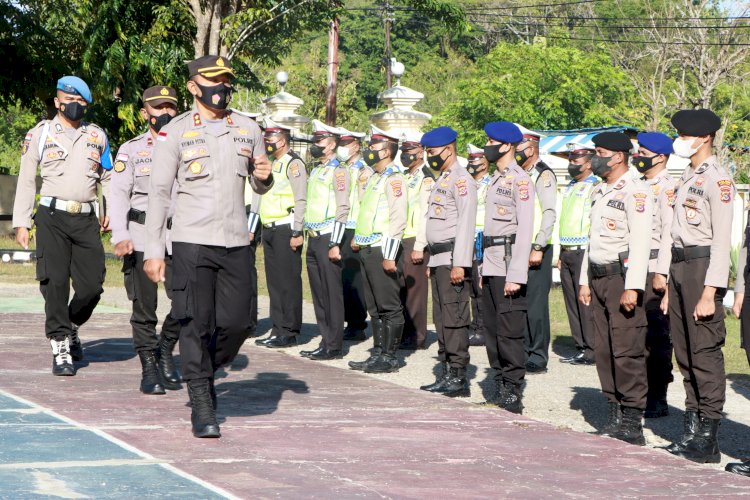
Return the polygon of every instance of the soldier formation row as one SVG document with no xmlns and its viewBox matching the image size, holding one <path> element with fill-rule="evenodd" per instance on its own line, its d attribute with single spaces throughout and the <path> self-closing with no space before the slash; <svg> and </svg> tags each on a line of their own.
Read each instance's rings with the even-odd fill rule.
<svg viewBox="0 0 750 500">
<path fill-rule="evenodd" d="M 301 252 L 306 248 L 306 263 L 321 340 L 318 348 L 300 354 L 315 361 L 343 357 L 343 340 L 364 340 L 368 314 L 374 343 L 369 359 L 349 362 L 350 368 L 379 374 L 399 370 L 397 348 L 422 349 L 427 329 L 427 283 L 431 286 L 440 365 L 436 382 L 421 389 L 449 396 L 468 396 L 469 344 L 485 344 L 496 384 L 492 403 L 521 414 L 525 374 L 546 372 L 550 339 L 548 298 L 551 281 L 553 228 L 559 216 L 560 270 L 570 324 L 579 352 L 561 362 L 596 365 L 609 413 L 603 434 L 643 446 L 642 418 L 665 416 L 667 386 L 671 379 L 672 342 L 687 394 L 684 435 L 668 451 L 697 462 L 719 462 L 717 434 L 726 394 L 722 348 L 726 333 L 722 301 L 728 281 L 733 182 L 711 151 L 720 120 L 710 110 L 680 110 L 672 121 L 680 136 L 674 141 L 660 133 L 639 134 L 637 156 L 627 135 L 607 132 L 593 137 L 594 148 L 571 144 L 569 171 L 572 181 L 564 192 L 561 213 L 556 213 L 557 182 L 553 171 L 539 159 L 539 136 L 510 122 L 488 122 L 484 148 L 469 147 L 469 165 L 462 167 L 456 145 L 457 133 L 448 127 L 404 136 L 372 127 L 368 136 L 316 122 L 310 152 L 316 163 L 310 171 L 291 147 L 291 129 L 266 119 L 262 128 L 248 116 L 230 110 L 232 67 L 220 57 L 206 56 L 189 63 L 188 89 L 195 98 L 193 109 L 178 116 L 175 89 L 156 85 L 144 91 L 142 115 L 150 130 L 123 145 L 112 162 L 105 131 L 81 120 L 92 95 L 84 82 L 72 76 L 58 81 L 55 118 L 38 124 L 25 138 L 13 221 L 19 243 L 28 248 L 38 166 L 42 177 L 41 199 L 33 219 L 37 226 L 37 276 L 45 299 L 46 333 L 52 346 L 54 375 L 75 375 L 74 361 L 84 357 L 77 329 L 90 318 L 102 292 L 105 259 L 98 230 L 111 230 L 116 254 L 124 258 L 125 285 L 133 305 L 133 339 L 143 367 L 142 392 L 155 395 L 187 383 L 194 436 L 219 438 L 213 373 L 232 360 L 257 323 L 256 245 L 262 240 L 272 325 L 271 335 L 255 343 L 272 348 L 295 346 L 302 319 Z M 164 281 L 173 306 L 157 338 L 156 283 Z M 691 161 L 677 184 L 664 168 L 672 152 Z M 101 183 L 109 206 L 108 216 L 94 217 L 97 182 Z M 183 375 L 178 374 L 171 354 L 179 337 Z M 733 464 L 732 471 L 748 475 L 749 465 Z M 631 161 L 643 177 L 628 172 Z M 70 279 L 76 294 L 69 302 Z"/>
</svg>

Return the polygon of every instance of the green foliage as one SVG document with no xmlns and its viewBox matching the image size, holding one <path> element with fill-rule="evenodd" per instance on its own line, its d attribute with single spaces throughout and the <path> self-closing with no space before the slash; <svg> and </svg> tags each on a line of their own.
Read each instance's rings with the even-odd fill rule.
<svg viewBox="0 0 750 500">
<path fill-rule="evenodd" d="M 0 173 L 7 173 L 13 175 L 17 175 L 20 165 L 21 145 L 26 133 L 38 122 L 43 113 L 41 109 L 34 110 L 30 110 L 23 107 L 19 101 L 0 109 L 0 167 L 3 171 Z"/>
</svg>

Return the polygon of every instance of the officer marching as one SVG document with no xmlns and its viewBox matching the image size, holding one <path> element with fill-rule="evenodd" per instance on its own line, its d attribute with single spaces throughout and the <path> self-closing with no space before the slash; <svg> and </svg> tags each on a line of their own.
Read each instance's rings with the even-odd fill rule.
<svg viewBox="0 0 750 500">
<path fill-rule="evenodd" d="M 472 319 L 470 330 L 469 346 L 485 346 L 485 328 L 483 319 L 482 304 L 481 271 L 481 264 L 483 252 L 483 244 L 486 198 L 491 178 L 489 171 L 489 164 L 484 156 L 484 150 L 470 144 L 466 147 L 468 151 L 468 163 L 466 169 L 476 182 L 477 196 L 477 213 L 475 227 L 475 246 L 472 266 L 471 295 Z"/>
<path fill-rule="evenodd" d="M 649 262 L 651 238 L 652 197 L 649 189 L 644 183 L 628 174 L 628 157 L 633 145 L 626 134 L 618 132 L 605 132 L 592 137 L 597 153 L 592 159 L 592 173 L 605 180 L 595 188 L 592 198 L 590 234 L 581 272 L 579 299 L 586 307 L 590 305 L 595 335 L 595 360 L 602 390 L 607 399 L 607 423 L 601 433 L 637 445 L 645 445 L 642 426 L 647 394 L 646 361 L 646 343 L 647 321 L 643 300 Z"/>
<path fill-rule="evenodd" d="M 304 238 L 302 233 L 307 202 L 307 174 L 304 162 L 291 148 L 291 129 L 266 118 L 264 122 L 264 142 L 267 153 L 273 158 L 272 167 L 274 186 L 260 197 L 259 217 L 263 226 L 262 235 L 265 272 L 269 294 L 272 331 L 266 339 L 258 339 L 255 343 L 264 347 L 277 348 L 295 345 L 302 323 L 302 249 Z"/>
<path fill-rule="evenodd" d="M 677 184 L 671 233 L 673 242 L 668 294 L 664 301 L 668 307 L 674 354 L 683 377 L 686 396 L 683 438 L 666 448 L 673 454 L 700 463 L 718 463 L 721 459 L 717 435 L 725 401 L 726 382 L 722 349 L 726 335 L 723 301 L 728 283 L 730 260 L 731 230 L 735 189 L 731 176 L 720 164 L 712 149 L 716 132 L 721 126 L 720 118 L 708 109 L 678 111 L 672 118 L 672 123 L 680 136 L 673 143 L 674 154 L 691 160 Z"/>
<path fill-rule="evenodd" d="M 125 287 L 132 304 L 131 322 L 134 347 L 140 359 L 142 367 L 142 378 L 139 389 L 145 394 L 165 394 L 165 389 L 175 390 L 181 388 L 181 379 L 173 361 L 172 352 L 179 338 L 180 324 L 169 312 L 163 322 L 160 338 L 156 335 L 158 285 L 149 280 L 143 269 L 143 254 L 145 246 L 145 226 L 151 170 L 155 167 L 152 161 L 155 141 L 159 132 L 177 113 L 177 93 L 172 87 L 154 86 L 143 91 L 140 115 L 148 124 L 148 131 L 123 144 L 116 155 L 109 192 L 111 228 L 115 256 L 123 258 L 123 268 Z M 165 277 L 170 278 L 165 284 L 166 291 L 171 296 L 171 256 L 167 253 L 165 257 L 168 270 Z"/>
<path fill-rule="evenodd" d="M 14 204 L 12 225 L 16 232 L 16 242 L 27 250 L 32 219 L 37 226 L 36 239 L 36 278 L 45 301 L 45 333 L 51 345 L 53 357 L 52 374 L 58 376 L 72 376 L 77 373 L 73 362 L 82 360 L 84 353 L 77 330 L 89 319 L 100 298 L 105 274 L 104 252 L 99 230 L 108 230 L 108 218 L 105 214 L 105 207 L 99 206 L 101 223 L 94 214 L 98 183 L 106 196 L 112 165 L 110 147 L 105 132 L 95 124 L 82 121 L 87 108 L 92 102 L 92 93 L 84 81 L 74 76 L 66 76 L 58 80 L 54 103 L 57 113 L 51 120 L 43 120 L 27 133 L 23 142 L 20 168 Z M 39 205 L 32 218 L 36 189 L 35 179 L 38 166 L 42 180 Z M 71 281 L 75 292 L 69 303 Z"/>
<path fill-rule="evenodd" d="M 558 266 L 569 325 L 578 352 L 574 355 L 559 360 L 572 365 L 593 365 L 595 344 L 591 314 L 591 307 L 583 304 L 579 300 L 581 270 L 584 260 L 585 249 L 588 243 L 591 219 L 591 196 L 599 180 L 591 171 L 591 160 L 596 151 L 581 144 L 569 143 L 568 170 L 571 180 L 563 195 L 560 217 L 559 232 L 560 251 Z"/>
<path fill-rule="evenodd" d="M 433 316 L 438 338 L 438 358 L 441 363 L 436 382 L 420 389 L 451 397 L 471 395 L 466 372 L 470 360 L 468 340 L 470 320 L 471 269 L 473 260 L 477 197 L 474 179 L 457 161 L 457 132 L 449 127 L 438 127 L 424 134 L 421 144 L 426 148 L 428 168 L 440 173 L 430 194 L 427 209 L 426 238 L 431 257 L 428 266 L 433 298 Z"/>
<path fill-rule="evenodd" d="M 308 237 L 306 263 L 316 318 L 322 339 L 318 348 L 310 351 L 300 351 L 302 356 L 314 360 L 329 360 L 343 357 L 344 307 L 341 254 L 340 247 L 343 239 L 349 211 L 350 179 L 347 167 L 336 159 L 336 151 L 340 130 L 314 119 L 313 145 L 310 153 L 320 163 L 311 171 L 307 188 L 309 205 L 305 217 L 305 227 Z"/>
<path fill-rule="evenodd" d="M 396 355 L 404 327 L 403 308 L 400 297 L 401 284 L 403 279 L 403 254 L 401 243 L 406 225 L 408 206 L 405 177 L 394 163 L 398 148 L 399 137 L 371 125 L 371 133 L 367 148 L 363 155 L 365 162 L 375 170 L 368 181 L 360 204 L 355 237 L 351 247 L 360 255 L 368 309 L 371 320 L 374 347 L 370 356 L 362 362 L 349 362 L 349 368 L 370 373 L 384 373 L 396 371 L 400 368 Z"/>
<path fill-rule="evenodd" d="M 247 180 L 258 194 L 266 193 L 274 182 L 260 129 L 254 120 L 227 109 L 232 94 L 231 81 L 235 74 L 229 63 L 221 57 L 207 55 L 188 63 L 189 79 L 186 86 L 194 98 L 193 109 L 175 118 L 158 133 L 153 163 L 159 167 L 152 171 L 146 223 L 145 271 L 153 282 L 164 281 L 165 270 L 164 255 L 166 225 L 173 183 L 178 182 L 171 234 L 173 253 L 173 316 L 181 322 L 180 343 L 183 377 L 187 382 L 192 411 L 191 418 L 193 436 L 201 438 L 219 438 L 220 431 L 216 416 L 216 394 L 214 386 L 214 372 L 234 359 L 251 327 L 249 314 L 252 304 L 252 272 L 249 265 L 252 255 L 248 234 L 244 195 Z"/>
</svg>

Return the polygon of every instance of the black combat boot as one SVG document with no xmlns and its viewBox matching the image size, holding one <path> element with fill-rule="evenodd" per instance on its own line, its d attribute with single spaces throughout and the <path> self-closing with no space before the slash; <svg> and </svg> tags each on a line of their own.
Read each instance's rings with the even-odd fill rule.
<svg viewBox="0 0 750 500">
<path fill-rule="evenodd" d="M 355 328 L 348 325 L 344 330 L 344 334 L 343 339 L 345 341 L 362 341 L 367 339 L 365 330 Z"/>
<path fill-rule="evenodd" d="M 220 431 L 212 401 L 211 386 L 211 380 L 207 378 L 188 380 L 188 392 L 192 409 L 191 418 L 193 436 L 200 438 L 216 438 L 220 437 Z"/>
<path fill-rule="evenodd" d="M 613 437 L 616 435 L 620 428 L 622 423 L 622 410 L 618 402 L 607 401 L 607 422 L 604 427 L 599 433 L 601 435 Z"/>
<path fill-rule="evenodd" d="M 78 334 L 79 326 L 73 323 L 70 338 L 70 353 L 73 361 L 82 361 L 84 357 L 84 353 L 80 339 Z"/>
<path fill-rule="evenodd" d="M 53 357 L 52 372 L 56 376 L 75 376 L 75 369 L 70 351 L 70 338 L 66 336 L 62 340 L 50 339 L 50 343 L 52 348 Z"/>
<path fill-rule="evenodd" d="M 670 453 L 675 454 L 684 450 L 689 442 L 692 440 L 698 427 L 699 419 L 699 413 L 695 410 L 686 410 L 684 416 L 684 428 L 683 435 L 680 440 L 671 444 L 665 448 Z"/>
<path fill-rule="evenodd" d="M 371 323 L 373 334 L 373 340 L 374 346 L 369 357 L 364 361 L 356 362 L 358 361 L 351 361 L 347 364 L 352 370 L 362 371 L 370 364 L 374 362 L 381 354 L 383 349 L 383 324 L 381 320 L 372 318 Z"/>
<path fill-rule="evenodd" d="M 155 354 L 155 351 L 143 350 L 138 352 L 142 367 L 142 379 L 140 385 L 141 392 L 145 394 L 156 395 L 166 394 L 160 377 Z"/>
<path fill-rule="evenodd" d="M 745 476 L 750 478 L 750 460 L 744 460 L 741 462 L 728 463 L 725 468 L 726 471 L 736 474 Z"/>
<path fill-rule="evenodd" d="M 521 385 L 512 383 L 508 381 L 504 381 L 505 392 L 499 402 L 499 406 L 512 413 L 518 414 L 522 414 L 523 407 L 522 402 L 522 390 Z"/>
<path fill-rule="evenodd" d="M 383 348 L 380 356 L 363 368 L 366 373 L 389 373 L 398 371 L 400 367 L 396 354 L 401 338 L 403 331 L 403 324 L 399 325 L 395 325 L 389 322 L 382 322 L 383 340 Z"/>
<path fill-rule="evenodd" d="M 438 367 L 436 377 L 436 379 L 434 383 L 421 386 L 420 389 L 425 391 L 432 392 L 441 392 L 442 388 L 445 384 L 446 380 L 450 375 L 448 362 L 442 362 Z"/>
<path fill-rule="evenodd" d="M 480 330 L 473 330 L 469 337 L 469 346 L 485 346 L 485 338 L 484 333 Z"/>
<path fill-rule="evenodd" d="M 630 407 L 622 407 L 621 410 L 622 415 L 620 428 L 611 436 L 617 439 L 627 442 L 634 445 L 645 446 L 645 439 L 643 432 L 642 422 L 644 410 Z"/>
<path fill-rule="evenodd" d="M 486 402 L 486 403 L 495 405 L 500 406 L 500 403 L 505 396 L 506 391 L 505 386 L 502 379 L 494 381 L 495 385 L 495 389 L 494 392 Z"/>
<path fill-rule="evenodd" d="M 455 368 L 451 367 L 442 387 L 437 392 L 449 397 L 466 397 L 470 396 L 470 389 L 467 378 L 465 368 Z"/>
<path fill-rule="evenodd" d="M 693 437 L 681 451 L 673 452 L 676 455 L 698 463 L 719 463 L 721 460 L 721 454 L 719 450 L 717 435 L 720 422 L 720 419 L 712 419 L 700 416 L 698 426 Z"/>
<path fill-rule="evenodd" d="M 181 389 L 181 377 L 176 367 L 173 356 L 173 351 L 178 339 L 167 338 L 162 335 L 157 346 L 157 350 L 158 368 L 163 384 L 166 389 L 173 390 Z"/>
<path fill-rule="evenodd" d="M 667 401 L 667 394 L 668 384 L 649 385 L 649 390 L 644 418 L 661 418 L 669 415 L 669 409 Z"/>
</svg>

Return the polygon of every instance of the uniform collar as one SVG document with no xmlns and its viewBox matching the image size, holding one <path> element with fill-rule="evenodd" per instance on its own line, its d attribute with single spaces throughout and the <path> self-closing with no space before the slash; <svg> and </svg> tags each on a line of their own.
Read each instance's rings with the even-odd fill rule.
<svg viewBox="0 0 750 500">
<path fill-rule="evenodd" d="M 77 133 L 72 141 L 69 135 L 65 131 L 65 127 L 59 119 L 59 115 L 57 113 L 50 122 L 50 131 L 55 135 L 55 139 L 63 138 L 65 140 L 71 143 L 75 143 L 80 137 L 88 132 L 88 122 L 82 121 L 79 127 L 75 129 Z"/>
</svg>

